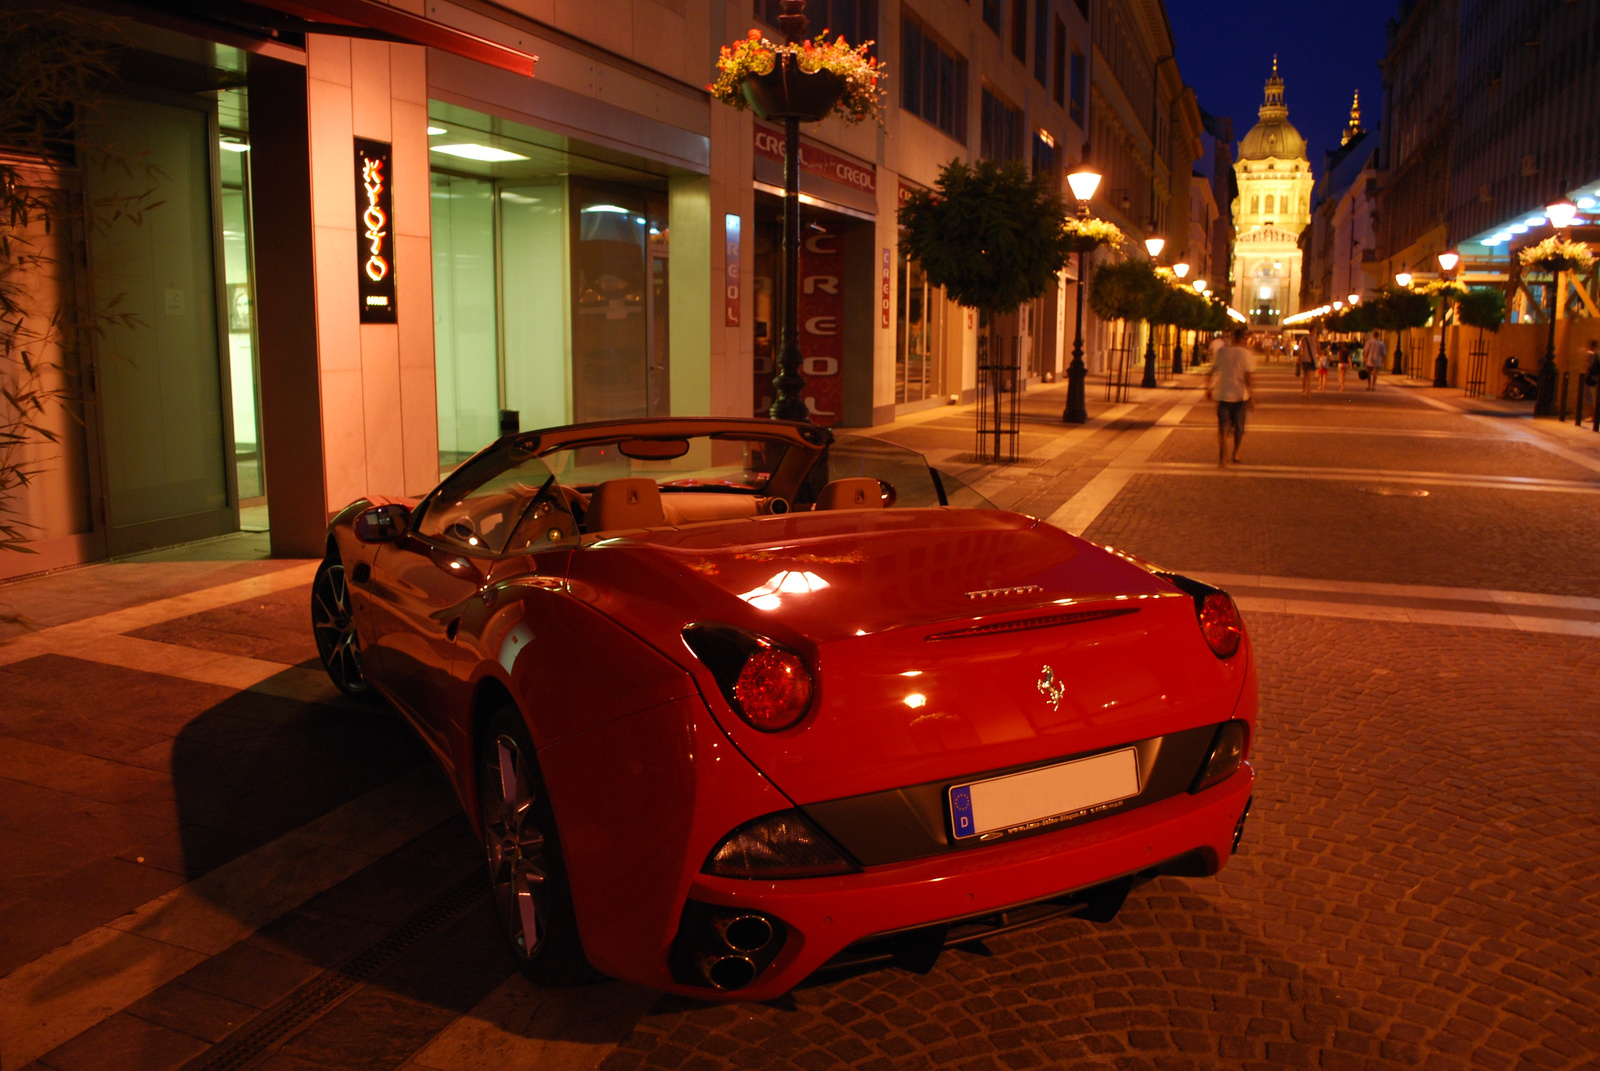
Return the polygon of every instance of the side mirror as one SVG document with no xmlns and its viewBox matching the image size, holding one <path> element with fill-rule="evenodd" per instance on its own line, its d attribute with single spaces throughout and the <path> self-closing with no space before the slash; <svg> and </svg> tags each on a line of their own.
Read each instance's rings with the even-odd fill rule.
<svg viewBox="0 0 1600 1071">
<path fill-rule="evenodd" d="M 403 536 L 409 525 L 410 509 L 400 503 L 373 507 L 357 515 L 353 525 L 355 536 L 362 542 L 372 544 L 394 542 Z"/>
</svg>

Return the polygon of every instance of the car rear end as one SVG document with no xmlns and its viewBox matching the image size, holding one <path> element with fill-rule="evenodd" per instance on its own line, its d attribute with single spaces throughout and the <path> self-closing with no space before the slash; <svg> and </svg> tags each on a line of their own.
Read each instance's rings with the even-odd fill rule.
<svg viewBox="0 0 1600 1071">
<path fill-rule="evenodd" d="M 930 948 L 1051 909 L 1113 913 L 1131 878 L 1163 869 L 1213 874 L 1230 855 L 1247 809 L 1254 775 L 1246 760 L 1256 719 L 1256 687 L 1247 636 L 1228 596 L 1180 577 L 1165 576 L 1028 519 L 994 512 L 917 511 L 926 520 L 858 518 L 848 539 L 837 521 L 796 521 L 764 545 L 721 550 L 686 539 L 638 551 L 639 567 L 709 576 L 728 599 L 709 599 L 688 622 L 677 610 L 678 660 L 694 677 L 711 716 L 737 751 L 786 802 L 686 848 L 692 870 L 667 956 L 672 989 L 757 1000 L 781 993 L 826 964 Z M 642 632 L 661 630 L 674 616 L 644 599 L 628 607 Z"/>
</svg>

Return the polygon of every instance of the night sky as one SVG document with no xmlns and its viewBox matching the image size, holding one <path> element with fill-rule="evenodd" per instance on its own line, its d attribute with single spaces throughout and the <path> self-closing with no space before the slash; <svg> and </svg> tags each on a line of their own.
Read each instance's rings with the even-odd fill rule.
<svg viewBox="0 0 1600 1071">
<path fill-rule="evenodd" d="M 1255 123 L 1274 54 L 1278 54 L 1290 121 L 1306 138 L 1313 172 L 1321 178 L 1323 151 L 1337 147 L 1348 115 L 1353 90 L 1361 91 L 1363 125 L 1374 130 L 1381 115 L 1381 78 L 1376 64 L 1385 51 L 1385 24 L 1398 8 L 1398 0 L 1347 0 L 1337 6 L 1309 0 L 1167 0 L 1181 77 L 1195 89 L 1200 106 L 1211 114 L 1232 116 L 1236 143 Z"/>
</svg>

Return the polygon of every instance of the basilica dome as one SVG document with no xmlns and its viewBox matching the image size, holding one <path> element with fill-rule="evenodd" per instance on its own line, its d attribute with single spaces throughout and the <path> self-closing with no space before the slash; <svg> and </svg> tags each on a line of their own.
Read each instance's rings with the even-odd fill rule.
<svg viewBox="0 0 1600 1071">
<path fill-rule="evenodd" d="M 1294 126 L 1287 121 L 1288 110 L 1283 101 L 1284 82 L 1279 75 L 1275 57 L 1272 75 L 1266 85 L 1265 100 L 1258 113 L 1260 121 L 1241 139 L 1238 156 L 1240 160 L 1255 160 L 1271 158 L 1282 160 L 1302 160 L 1307 158 L 1305 139 Z"/>
</svg>

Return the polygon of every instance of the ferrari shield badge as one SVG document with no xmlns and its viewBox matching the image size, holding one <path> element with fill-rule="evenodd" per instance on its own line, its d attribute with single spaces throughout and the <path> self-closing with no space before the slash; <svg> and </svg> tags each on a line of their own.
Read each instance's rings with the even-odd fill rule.
<svg viewBox="0 0 1600 1071">
<path fill-rule="evenodd" d="M 1065 684 L 1057 682 L 1053 668 L 1049 665 L 1045 665 L 1042 669 L 1042 675 L 1036 686 L 1038 690 L 1049 702 L 1053 710 L 1059 710 L 1059 705 L 1065 693 Z"/>
</svg>

